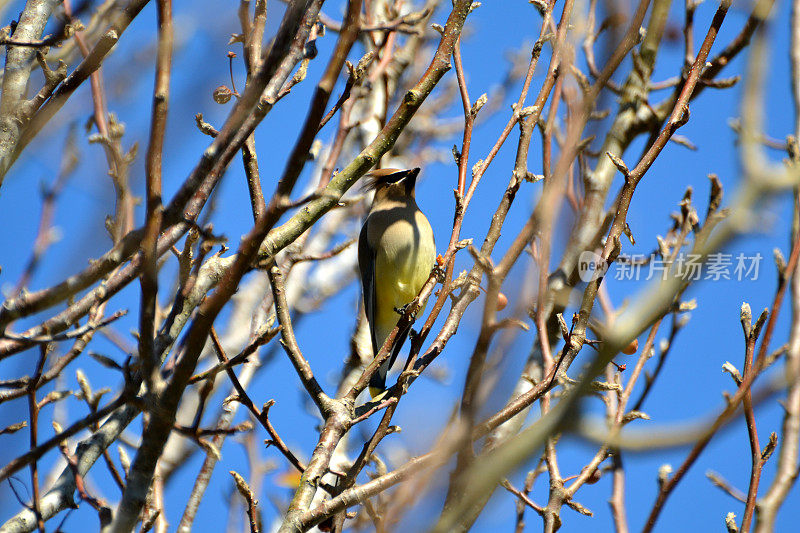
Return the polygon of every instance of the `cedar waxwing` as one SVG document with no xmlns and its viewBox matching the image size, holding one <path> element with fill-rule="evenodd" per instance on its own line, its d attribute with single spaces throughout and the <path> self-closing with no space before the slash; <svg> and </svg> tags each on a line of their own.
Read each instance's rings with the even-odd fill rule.
<svg viewBox="0 0 800 533">
<path fill-rule="evenodd" d="M 435 260 L 435 246 L 433 233 L 429 221 L 419 209 L 415 200 L 415 184 L 420 168 L 410 170 L 388 169 L 376 170 L 368 174 L 367 189 L 374 189 L 375 193 L 372 205 L 359 237 L 358 257 L 362 283 L 365 311 L 371 334 L 373 354 L 377 353 L 400 319 L 397 311 L 411 302 L 428 279 Z M 391 355 L 371 377 L 369 387 L 371 396 L 375 398 L 385 390 L 386 376 L 409 333 L 410 327 L 399 331 L 391 350 Z"/>
</svg>

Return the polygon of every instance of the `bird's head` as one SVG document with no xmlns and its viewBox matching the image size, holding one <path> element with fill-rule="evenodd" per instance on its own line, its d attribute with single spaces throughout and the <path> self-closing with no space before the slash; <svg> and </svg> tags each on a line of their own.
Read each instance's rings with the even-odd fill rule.
<svg viewBox="0 0 800 533">
<path fill-rule="evenodd" d="M 366 182 L 363 188 L 365 191 L 374 190 L 376 199 L 381 198 L 402 198 L 415 196 L 415 190 L 416 178 L 420 171 L 420 168 L 408 169 L 383 168 L 374 170 L 365 175 Z"/>
</svg>

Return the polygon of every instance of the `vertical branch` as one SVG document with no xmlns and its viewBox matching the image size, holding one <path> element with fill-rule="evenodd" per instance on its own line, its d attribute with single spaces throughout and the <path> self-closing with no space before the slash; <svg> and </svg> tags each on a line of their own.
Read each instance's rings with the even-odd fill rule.
<svg viewBox="0 0 800 533">
<path fill-rule="evenodd" d="M 142 363 L 144 378 L 150 392 L 154 392 L 154 381 L 157 377 L 158 357 L 155 352 L 156 311 L 158 288 L 157 244 L 163 216 L 162 195 L 162 166 L 163 148 L 169 101 L 169 90 L 173 41 L 172 9 L 171 0 L 157 0 L 158 40 L 156 62 L 156 71 L 149 144 L 146 157 L 146 209 L 145 232 L 142 242 L 143 260 L 141 279 L 141 303 L 139 321 L 139 356 Z"/>
<path fill-rule="evenodd" d="M 645 32 L 645 40 L 642 44 L 642 58 L 630 72 L 623 87 L 622 101 L 619 110 L 604 139 L 600 154 L 610 152 L 620 157 L 635 137 L 635 133 L 641 126 L 637 117 L 637 106 L 632 104 L 647 101 L 647 89 L 664 27 L 669 13 L 670 0 L 660 0 L 655 4 Z M 584 177 L 585 195 L 581 210 L 573 227 L 566 249 L 559 264 L 560 271 L 569 277 L 581 253 L 592 246 L 597 235 L 601 231 L 605 214 L 606 199 L 616 172 L 610 158 L 601 155 L 594 169 Z M 592 95 L 598 95 L 601 88 L 600 82 L 608 79 L 624 56 L 636 45 L 638 33 L 651 2 L 647 0 L 641 0 L 625 34 L 602 73 L 598 73 L 596 82 L 592 88 Z M 549 284 L 551 294 L 563 288 L 560 276 L 552 276 Z"/>
<path fill-rule="evenodd" d="M 115 127 L 108 112 L 104 84 L 100 66 L 89 75 L 93 107 L 93 120 L 100 136 L 98 142 L 102 145 L 107 161 L 110 176 L 114 187 L 116 198 L 115 214 L 110 232 L 114 243 L 120 242 L 127 233 L 133 229 L 133 214 L 134 206 L 128 180 L 128 172 L 129 162 L 123 154 L 120 139 L 123 131 Z M 84 58 L 88 58 L 92 52 L 87 44 L 82 31 L 77 31 L 74 35 L 74 39 Z M 76 22 L 72 14 L 71 0 L 63 0 L 64 12 L 68 20 L 72 23 Z"/>
<path fill-rule="evenodd" d="M 622 392 L 617 395 L 615 409 L 612 413 L 613 421 L 612 431 L 618 432 L 622 428 L 626 411 L 636 384 L 643 371 L 645 364 L 649 359 L 649 355 L 654 346 L 657 332 L 664 318 L 660 316 L 652 325 L 636 364 Z M 609 502 L 617 533 L 627 533 L 628 529 L 625 501 L 625 472 L 621 450 L 614 448 L 611 452 L 613 473 L 612 482 L 612 494 Z M 685 240 L 692 229 L 693 219 L 691 215 L 691 210 L 687 208 L 682 210 L 683 218 L 679 227 L 670 232 L 676 234 L 672 254 L 667 259 L 667 273 L 671 271 Z M 651 381 L 649 380 L 642 397 L 632 410 L 638 410 Z M 613 318 L 609 317 L 609 323 Z"/>
<path fill-rule="evenodd" d="M 616 533 L 626 533 L 629 531 L 627 521 L 625 502 L 625 474 L 622 457 L 617 453 L 612 455 L 613 466 L 612 495 L 609 501 L 611 509 Z"/>
<path fill-rule="evenodd" d="M 453 52 L 453 62 L 455 66 L 458 85 L 462 102 L 464 117 L 464 127 L 462 143 L 462 148 L 458 158 L 457 210 L 461 206 L 465 188 L 467 167 L 468 163 L 470 146 L 475 116 L 469 96 L 462 64 L 459 38 L 456 42 Z"/>
<path fill-rule="evenodd" d="M 242 147 L 242 158 L 246 176 L 252 212 L 254 221 L 265 213 L 266 205 L 263 194 L 257 155 L 255 145 L 255 138 L 253 133 L 246 140 Z"/>
<path fill-rule="evenodd" d="M 30 424 L 30 434 L 29 443 L 31 451 L 37 447 L 38 431 L 38 421 L 39 409 L 36 399 L 36 392 L 39 381 L 42 375 L 45 362 L 49 351 L 50 345 L 41 345 L 39 359 L 33 376 L 28 387 L 28 401 Z M 44 520 L 41 512 L 40 491 L 38 475 L 38 463 L 35 459 L 30 463 L 32 492 L 32 503 L 33 511 L 36 517 L 37 526 L 40 532 L 44 533 Z"/>
<path fill-rule="evenodd" d="M 161 473 L 161 469 L 159 464 L 156 471 L 153 483 L 153 499 L 152 504 L 156 515 L 154 528 L 156 533 L 168 533 L 168 524 L 166 515 L 164 495 L 164 480 Z"/>
<path fill-rule="evenodd" d="M 243 0 L 240 6 L 240 18 L 242 22 L 242 29 L 245 36 L 244 55 L 247 72 L 247 84 L 249 84 L 259 65 L 266 21 L 267 0 L 256 0 L 253 19 L 251 24 L 249 17 L 249 0 Z M 256 220 L 264 213 L 266 206 L 263 194 L 255 145 L 255 137 L 252 133 L 247 139 L 242 147 L 242 158 L 244 166 L 254 220 Z"/>
<path fill-rule="evenodd" d="M 252 533 L 259 533 L 260 530 L 257 509 L 256 509 L 258 502 L 252 490 L 242 476 L 231 469 L 230 474 L 233 476 L 236 487 L 241 496 L 247 501 L 247 512 L 249 523 L 249 528 Z"/>
<path fill-rule="evenodd" d="M 25 99 L 31 71 L 30 67 L 36 53 L 36 48 L 24 46 L 8 45 L 0 95 L 0 186 L 2 186 L 4 176 L 13 161 L 12 155 L 20 136 L 22 126 L 16 115 Z M 12 35 L 14 41 L 25 42 L 34 41 L 41 38 L 47 22 L 59 0 L 28 0 Z"/>
<path fill-rule="evenodd" d="M 762 465 L 761 448 L 759 442 L 751 391 L 748 387 L 742 401 L 751 451 L 751 472 L 745 508 L 742 520 L 741 531 L 749 532 L 757 497 Z M 742 306 L 741 318 L 745 336 L 745 355 L 743 373 L 745 377 L 755 370 L 753 366 L 753 359 L 757 337 L 760 327 L 752 328 L 750 307 L 745 302 Z"/>
</svg>

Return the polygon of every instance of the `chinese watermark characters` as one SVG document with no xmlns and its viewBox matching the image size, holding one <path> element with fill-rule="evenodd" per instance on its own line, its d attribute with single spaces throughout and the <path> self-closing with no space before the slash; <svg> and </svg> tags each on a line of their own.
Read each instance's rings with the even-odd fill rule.
<svg viewBox="0 0 800 533">
<path fill-rule="evenodd" d="M 742 252 L 737 254 L 723 253 L 718 252 L 710 254 L 702 262 L 702 256 L 698 254 L 688 254 L 680 253 L 674 261 L 665 260 L 656 255 L 646 256 L 642 254 L 636 255 L 621 255 L 617 258 L 614 280 L 645 280 L 660 279 L 665 280 L 669 277 L 675 277 L 688 281 L 718 281 L 722 280 L 753 281 L 757 280 L 760 266 L 763 256 L 759 253 L 749 255 Z"/>
</svg>

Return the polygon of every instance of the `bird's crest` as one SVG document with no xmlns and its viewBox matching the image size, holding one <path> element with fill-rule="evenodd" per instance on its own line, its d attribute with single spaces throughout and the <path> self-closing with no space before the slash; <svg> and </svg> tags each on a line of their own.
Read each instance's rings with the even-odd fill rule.
<svg viewBox="0 0 800 533">
<path fill-rule="evenodd" d="M 364 176 L 364 183 L 362 186 L 362 192 L 373 191 L 384 185 L 395 183 L 410 175 L 416 176 L 419 172 L 420 168 L 410 169 L 383 168 L 371 171 Z"/>
</svg>

